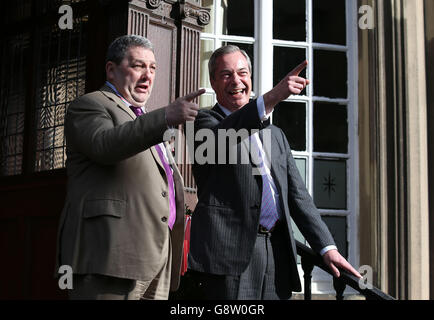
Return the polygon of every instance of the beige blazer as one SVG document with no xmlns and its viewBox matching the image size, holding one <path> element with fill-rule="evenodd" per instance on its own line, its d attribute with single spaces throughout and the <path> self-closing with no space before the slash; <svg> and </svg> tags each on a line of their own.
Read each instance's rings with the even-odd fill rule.
<svg viewBox="0 0 434 320">
<path fill-rule="evenodd" d="M 169 208 L 168 185 L 164 169 L 157 152 L 153 146 L 163 141 L 163 135 L 167 128 L 164 109 L 158 109 L 138 118 L 118 97 L 108 86 L 103 86 L 100 90 L 85 95 L 72 102 L 67 111 L 65 121 L 68 184 L 66 202 L 59 221 L 57 265 L 70 265 L 76 274 L 88 274 L 93 273 L 145 281 L 153 279 L 161 267 L 164 257 L 162 251 L 170 236 L 172 248 L 172 264 L 171 291 L 178 288 L 183 247 L 184 229 L 184 194 L 182 178 L 177 167 L 173 164 L 177 211 L 176 221 L 172 231 L 168 229 Z"/>
</svg>

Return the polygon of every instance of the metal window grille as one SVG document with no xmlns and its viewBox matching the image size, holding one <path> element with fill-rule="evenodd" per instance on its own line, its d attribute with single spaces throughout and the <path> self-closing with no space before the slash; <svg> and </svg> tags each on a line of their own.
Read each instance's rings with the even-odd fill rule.
<svg viewBox="0 0 434 320">
<path fill-rule="evenodd" d="M 36 103 L 36 145 L 34 171 L 42 171 L 64 168 L 66 159 L 66 144 L 64 134 L 64 119 L 67 107 L 75 98 L 85 93 L 86 55 L 85 39 L 86 35 L 84 31 L 87 17 L 76 20 L 72 30 L 59 30 L 57 26 L 45 30 L 41 33 L 40 44 L 39 66 L 37 76 Z"/>
<path fill-rule="evenodd" d="M 24 127 L 26 91 L 25 88 L 25 57 L 29 49 L 30 39 L 29 34 L 21 34 L 7 39 L 2 51 L 2 65 L 0 78 L 1 83 L 0 104 L 0 136 L 1 140 L 0 151 L 0 175 L 4 176 L 17 175 L 22 173 L 23 154 Z"/>
<path fill-rule="evenodd" d="M 64 4 L 71 5 L 87 0 L 18 0 L 5 3 L 5 16 L 6 29 L 11 28 L 2 39 L 0 53 L 0 176 L 12 176 L 37 171 L 45 171 L 64 167 L 66 159 L 63 128 L 66 109 L 70 102 L 78 96 L 85 93 L 87 16 L 74 17 L 73 30 L 60 30 L 57 23 L 50 22 L 49 16 L 57 13 L 57 9 Z M 24 26 L 27 32 L 20 32 Z"/>
</svg>

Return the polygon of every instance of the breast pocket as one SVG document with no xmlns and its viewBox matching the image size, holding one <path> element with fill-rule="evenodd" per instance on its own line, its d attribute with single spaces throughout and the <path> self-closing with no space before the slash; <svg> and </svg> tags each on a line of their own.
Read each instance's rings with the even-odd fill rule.
<svg viewBox="0 0 434 320">
<path fill-rule="evenodd" d="M 126 200 L 104 199 L 90 199 L 86 200 L 84 204 L 83 215 L 84 218 L 91 218 L 101 216 L 111 216 L 115 217 L 120 218 L 122 217 L 126 209 Z"/>
</svg>

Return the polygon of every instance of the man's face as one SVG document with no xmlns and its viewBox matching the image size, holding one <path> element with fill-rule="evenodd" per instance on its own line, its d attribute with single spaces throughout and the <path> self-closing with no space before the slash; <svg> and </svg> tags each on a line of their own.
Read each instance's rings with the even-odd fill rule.
<svg viewBox="0 0 434 320">
<path fill-rule="evenodd" d="M 130 47 L 127 51 L 123 60 L 117 65 L 113 62 L 108 62 L 106 66 L 107 80 L 112 83 L 123 97 L 130 103 L 135 106 L 144 106 L 151 93 L 155 76 L 156 64 L 154 53 L 150 50 L 142 47 Z"/>
<path fill-rule="evenodd" d="M 237 110 L 249 102 L 252 86 L 250 73 L 247 61 L 243 54 L 240 51 L 223 55 L 217 58 L 214 79 L 210 79 L 211 85 L 216 93 L 218 103 L 232 112 Z"/>
</svg>

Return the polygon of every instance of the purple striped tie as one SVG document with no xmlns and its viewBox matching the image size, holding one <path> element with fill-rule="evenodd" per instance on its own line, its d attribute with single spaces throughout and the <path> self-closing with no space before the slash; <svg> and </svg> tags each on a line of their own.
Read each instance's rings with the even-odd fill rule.
<svg viewBox="0 0 434 320">
<path fill-rule="evenodd" d="M 159 144 L 154 146 L 157 152 L 164 167 L 166 175 L 168 181 L 169 193 L 169 198 L 170 214 L 168 224 L 170 229 L 172 229 L 176 218 L 176 207 L 174 187 L 173 173 L 171 168 L 166 160 L 165 155 L 164 157 L 163 151 Z M 136 115 L 138 117 L 144 114 L 144 113 L 140 107 L 129 106 Z"/>
<path fill-rule="evenodd" d="M 268 230 L 271 230 L 279 219 L 278 208 L 279 204 L 275 203 L 275 199 L 273 197 L 271 184 L 270 177 L 267 173 L 265 167 L 264 161 L 261 153 L 260 148 L 254 136 L 251 137 L 253 150 L 252 151 L 256 149 L 258 156 L 259 163 L 258 167 L 261 173 L 263 185 L 261 205 L 260 224 Z"/>
</svg>

